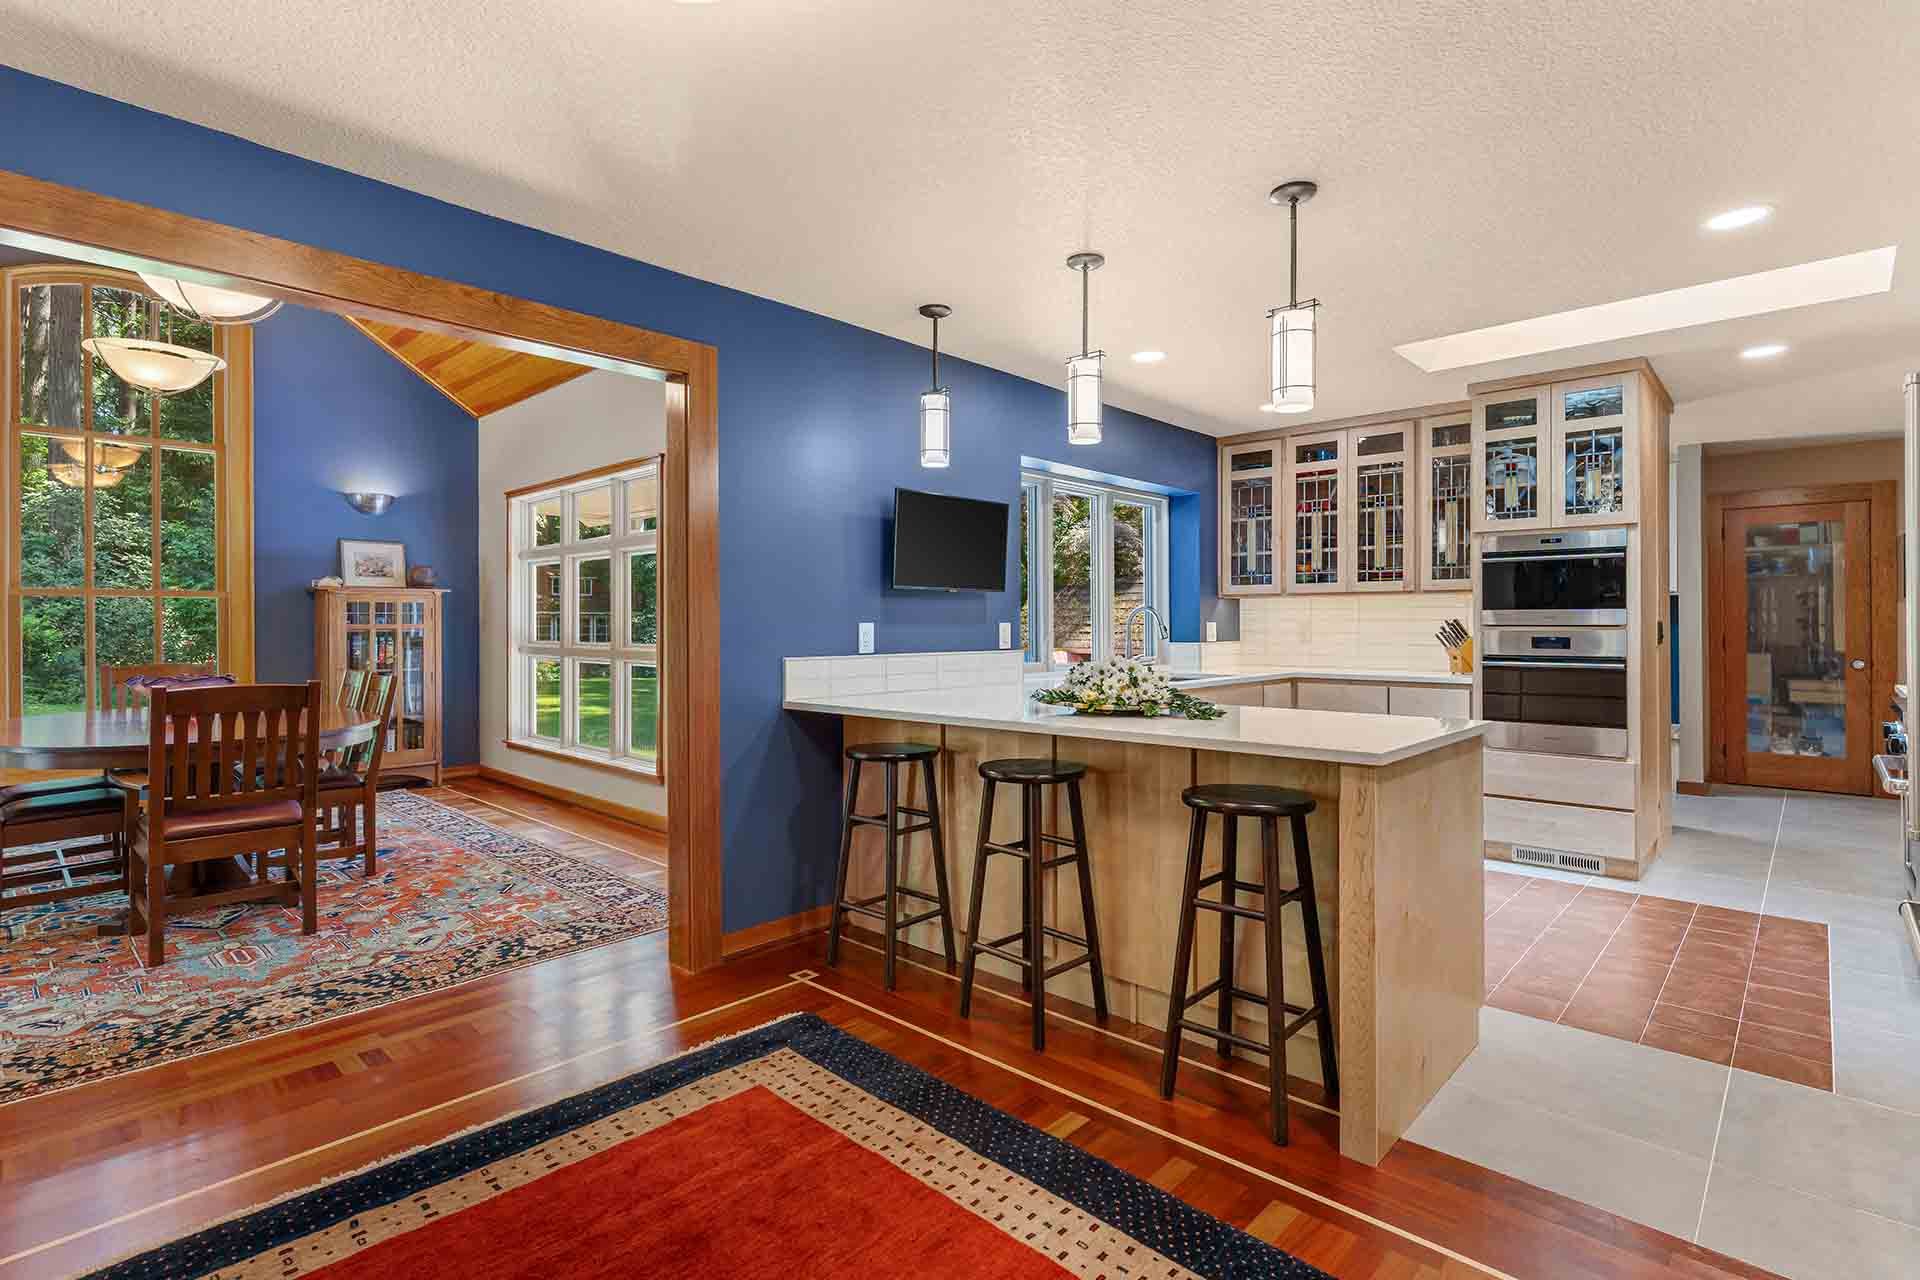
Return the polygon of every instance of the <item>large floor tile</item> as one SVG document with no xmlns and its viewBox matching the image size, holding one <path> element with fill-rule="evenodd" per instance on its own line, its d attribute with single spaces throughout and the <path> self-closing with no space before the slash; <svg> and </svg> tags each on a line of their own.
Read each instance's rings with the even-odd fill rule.
<svg viewBox="0 0 1920 1280">
<path fill-rule="evenodd" d="M 1625 1136 L 1610 1129 L 1517 1100 L 1507 1093 L 1488 1095 L 1466 1087 L 1457 1076 L 1438 1093 L 1406 1136 L 1412 1141 L 1681 1237 L 1692 1236 L 1707 1181 L 1707 1159 Z"/>
<path fill-rule="evenodd" d="M 1673 823 L 1676 831 L 1695 830 L 1745 836 L 1770 842 L 1781 820 L 1784 793 L 1763 791 L 1717 793 L 1709 796 L 1674 795 L 1672 807 Z"/>
<path fill-rule="evenodd" d="M 1920 1229 L 1716 1166 L 1710 1181 L 1697 1243 L 1795 1280 L 1910 1280 L 1920 1273 Z"/>
<path fill-rule="evenodd" d="M 1699 871 L 1681 865 L 1669 865 L 1663 858 L 1656 861 L 1653 867 L 1636 885 L 1640 892 L 1667 898 L 1747 911 L 1759 911 L 1765 892 L 1765 876 L 1728 876 Z"/>
<path fill-rule="evenodd" d="M 1920 981 L 1920 962 L 1908 937 L 1905 927 L 1894 912 L 1889 912 L 1879 925 L 1835 924 L 1830 927 L 1830 952 L 1833 967 L 1876 973 Z"/>
<path fill-rule="evenodd" d="M 1590 875 L 1565 872 L 1550 868 L 1537 867 L 1494 859 L 1486 859 L 1485 866 L 1488 871 L 1551 880 L 1580 885 L 1595 881 L 1597 877 Z"/>
<path fill-rule="evenodd" d="M 1895 903 L 1902 895 L 1906 884 L 1904 868 L 1887 845 L 1844 849 L 1790 840 L 1783 837 L 1772 863 L 1771 875 L 1773 886 L 1796 885 L 1823 891 L 1885 899 Z"/>
<path fill-rule="evenodd" d="M 1833 1022 L 1836 1028 L 1843 1026 L 1902 1036 L 1920 1036 L 1920 983 L 1896 977 L 1847 969 L 1835 969 L 1833 976 L 1831 1000 Z"/>
<path fill-rule="evenodd" d="M 1789 882 L 1775 882 L 1768 890 L 1765 909 L 1767 915 L 1809 920 L 1835 925 L 1855 925 L 1869 927 L 1898 923 L 1898 900 L 1890 896 L 1871 896 L 1823 890 Z"/>
<path fill-rule="evenodd" d="M 1478 1093 L 1511 1098 L 1545 1110 L 1561 1112 L 1620 1134 L 1703 1157 L 1710 1155 L 1727 1075 L 1726 1068 L 1620 1039 L 1493 1008 L 1482 1010 L 1480 1043 L 1453 1078 Z"/>
<path fill-rule="evenodd" d="M 1655 867 L 1671 866 L 1692 872 L 1719 875 L 1739 879 L 1754 878 L 1765 880 L 1774 848 L 1773 833 L 1752 837 L 1715 831 L 1676 827 L 1663 845 Z"/>
<path fill-rule="evenodd" d="M 1714 1167 L 1721 1167 L 1920 1228 L 1920 1179 L 1914 1176 L 1920 1144 L 1920 1117 L 1735 1069 L 1728 1089 Z"/>
<path fill-rule="evenodd" d="M 1913 1026 L 1914 1036 L 1901 1035 L 1847 1023 L 1837 1023 L 1834 1028 L 1834 1092 L 1910 1113 L 1920 1114 L 1920 1025 Z"/>
</svg>

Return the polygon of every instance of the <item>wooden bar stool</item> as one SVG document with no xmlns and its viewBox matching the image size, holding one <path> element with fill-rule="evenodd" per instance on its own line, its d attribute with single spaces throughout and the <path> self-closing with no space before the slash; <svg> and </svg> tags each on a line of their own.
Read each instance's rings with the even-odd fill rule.
<svg viewBox="0 0 1920 1280">
<path fill-rule="evenodd" d="M 1031 995 L 1032 1041 L 1035 1050 L 1045 1049 L 1045 980 L 1085 963 L 1090 967 L 1096 1016 L 1104 1023 L 1108 1008 L 1096 918 L 1080 788 L 1086 764 L 1038 758 L 1010 758 L 983 762 L 978 768 L 984 784 L 972 886 L 972 902 L 958 1011 L 963 1018 L 969 1015 L 978 955 L 987 953 L 1021 966 L 1023 986 Z M 995 939 L 980 939 L 987 862 L 993 854 L 1009 855 L 1023 861 L 1021 930 Z M 1043 872 L 1069 863 L 1076 864 L 1086 936 L 1080 937 L 1047 925 L 1044 920 Z M 996 786 L 1002 782 L 1021 787 L 1021 838 L 1016 844 L 1001 844 L 991 841 Z M 1069 801 L 1072 835 L 1070 839 L 1044 832 L 1042 818 L 1044 788 L 1064 784 Z M 1082 954 L 1047 968 L 1043 940 L 1049 937 L 1082 948 Z M 1072 851 L 1050 858 L 1044 855 L 1048 845 Z M 1005 948 L 1018 939 L 1023 945 L 1018 953 Z"/>
<path fill-rule="evenodd" d="M 847 913 L 854 912 L 882 920 L 884 935 L 884 982 L 887 989 L 894 989 L 898 936 L 904 929 L 938 916 L 949 967 L 956 961 L 945 854 L 934 764 L 940 748 L 925 743 L 883 742 L 849 745 L 844 753 L 849 765 L 843 815 L 843 830 L 826 964 L 837 966 L 840 939 Z M 884 892 L 858 901 L 847 898 L 854 829 L 861 825 L 879 826 L 885 831 Z M 936 891 L 931 894 L 899 883 L 903 839 L 921 831 L 931 833 Z M 855 812 L 861 773 L 868 763 L 884 765 L 885 811 L 879 815 L 862 815 Z M 927 806 L 923 809 L 900 804 L 899 773 L 902 764 L 923 766 Z M 898 915 L 901 895 L 936 904 L 930 910 L 903 919 Z M 902 826 L 902 815 L 923 819 L 917 823 Z"/>
<path fill-rule="evenodd" d="M 1189 786 L 1181 797 L 1193 813 L 1163 1052 L 1161 1097 L 1172 1098 L 1184 1031 L 1214 1038 L 1223 1057 L 1236 1045 L 1268 1056 L 1272 1139 L 1276 1144 L 1287 1144 L 1285 1042 L 1309 1022 L 1315 1022 L 1325 1088 L 1330 1101 L 1338 1095 L 1333 1024 L 1319 927 L 1306 820 L 1317 804 L 1309 794 L 1281 787 L 1239 784 Z M 1284 1001 L 1280 908 L 1295 901 L 1302 906 L 1313 1004 L 1298 1007 Z M 1233 986 L 1234 932 L 1237 918 L 1263 924 L 1268 995 L 1262 996 Z M 1197 911 L 1203 908 L 1220 914 L 1219 971 L 1215 980 L 1195 992 L 1188 992 Z M 1260 824 L 1263 884 L 1248 883 L 1238 878 L 1237 823 L 1240 817 L 1256 818 Z M 1265 1044 L 1233 1032 L 1234 1003 L 1242 998 L 1268 1007 L 1268 1032 Z M 1208 814 L 1223 817 L 1222 869 L 1202 878 Z M 1278 824 L 1283 817 L 1290 821 L 1297 885 L 1281 890 Z M 1210 1028 L 1187 1014 L 1194 1003 L 1218 994 L 1217 1026 Z M 1251 908 L 1236 901 L 1241 894 L 1262 895 L 1265 909 Z M 1203 890 L 1220 885 L 1219 899 L 1202 898 Z"/>
</svg>

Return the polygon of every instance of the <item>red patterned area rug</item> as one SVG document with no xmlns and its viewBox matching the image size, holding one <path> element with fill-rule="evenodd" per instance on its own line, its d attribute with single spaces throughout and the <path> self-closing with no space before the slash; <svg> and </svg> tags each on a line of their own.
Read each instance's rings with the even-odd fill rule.
<svg viewBox="0 0 1920 1280">
<path fill-rule="evenodd" d="M 854 1276 L 1041 1278 L 1275 1277 L 1325 1280 L 1323 1273 L 1080 1149 L 1011 1117 L 810 1014 L 796 1014 L 617 1081 L 293 1195 L 94 1273 L 99 1277 L 370 1278 L 725 1277 L 759 1280 Z"/>
<path fill-rule="evenodd" d="M 124 894 L 107 894 L 0 913 L 0 1103 L 145 1067 L 456 985 L 482 976 L 665 929 L 666 895 L 590 862 L 560 853 L 417 795 L 396 791 L 381 799 L 379 869 L 370 880 L 356 857 L 322 862 L 318 934 L 302 936 L 298 912 L 272 904 L 236 904 L 169 920 L 167 962 L 149 969 L 136 939 L 97 936 L 95 927 L 124 908 Z"/>
</svg>

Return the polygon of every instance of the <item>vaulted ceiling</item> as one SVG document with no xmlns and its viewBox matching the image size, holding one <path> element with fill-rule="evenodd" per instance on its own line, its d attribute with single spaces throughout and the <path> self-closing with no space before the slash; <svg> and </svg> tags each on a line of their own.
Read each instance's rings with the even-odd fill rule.
<svg viewBox="0 0 1920 1280">
<path fill-rule="evenodd" d="M 919 302 L 951 303 L 942 343 L 954 354 L 1056 384 L 1078 339 L 1078 291 L 1062 260 L 1081 247 L 1108 255 L 1092 283 L 1094 340 L 1112 354 L 1109 400 L 1221 435 L 1264 427 L 1264 311 L 1286 296 L 1286 219 L 1264 197 L 1280 179 L 1316 178 L 1322 194 L 1302 211 L 1302 292 L 1323 300 L 1320 418 L 1451 399 L 1473 380 L 1622 354 L 1593 347 L 1451 373 L 1424 374 L 1392 351 L 1406 341 L 1891 244 L 1920 229 L 1920 167 L 1914 164 L 1920 5 L 1866 0 L 1781 5 L 1750 0 L 1285 0 L 718 0 L 537 0 L 485 7 L 440 0 L 370 10 L 343 0 L 276 0 L 237 20 L 230 0 L 171 0 L 157 23 L 150 0 L 0 1 L 6 62 L 393 183 L 920 343 Z M 1919 244 L 1897 270 L 1893 293 L 1633 341 L 1624 351 L 1651 354 L 1682 405 L 1825 378 L 1872 393 L 1800 398 L 1825 419 L 1844 412 L 1898 421 L 1898 386 L 1881 386 L 1887 363 L 1920 356 Z M 1709 213 L 1759 201 L 1778 210 L 1766 225 L 1715 237 L 1699 227 Z M 1785 358 L 1741 362 L 1739 347 L 1768 339 L 1793 344 Z M 1125 359 L 1147 347 L 1169 353 L 1158 366 Z"/>
<path fill-rule="evenodd" d="M 587 367 L 444 334 L 418 330 L 355 318 L 345 320 L 405 364 L 475 418 L 491 414 L 592 371 Z"/>
</svg>

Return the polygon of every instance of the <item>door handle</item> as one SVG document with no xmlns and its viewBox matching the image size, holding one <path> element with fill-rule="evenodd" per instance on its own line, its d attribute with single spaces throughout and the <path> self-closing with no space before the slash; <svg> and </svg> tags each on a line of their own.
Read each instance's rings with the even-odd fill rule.
<svg viewBox="0 0 1920 1280">
<path fill-rule="evenodd" d="M 1867 664 L 1866 660 L 1857 658 L 1850 661 L 1850 665 L 1852 669 L 1858 671 L 1867 669 Z"/>
</svg>

